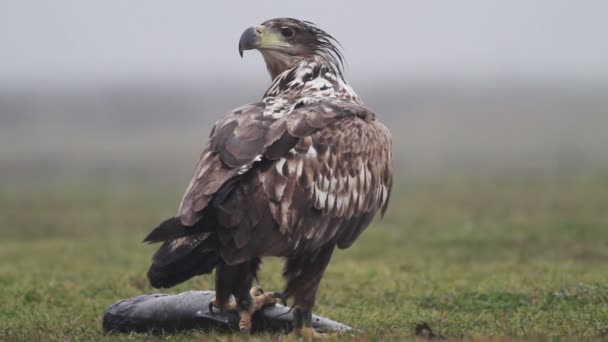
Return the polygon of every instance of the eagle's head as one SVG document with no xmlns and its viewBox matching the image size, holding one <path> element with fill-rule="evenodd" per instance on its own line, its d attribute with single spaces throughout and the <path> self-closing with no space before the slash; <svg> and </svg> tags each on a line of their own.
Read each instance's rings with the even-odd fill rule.
<svg viewBox="0 0 608 342">
<path fill-rule="evenodd" d="M 249 28 L 243 32 L 239 41 L 239 52 L 242 58 L 244 50 L 258 49 L 263 56 L 272 79 L 284 71 L 293 67 L 304 59 L 318 57 L 325 61 L 340 74 L 342 65 L 343 57 L 338 47 L 339 43 L 333 37 L 310 22 L 289 18 L 279 18 L 266 21 L 259 25 Z"/>
</svg>

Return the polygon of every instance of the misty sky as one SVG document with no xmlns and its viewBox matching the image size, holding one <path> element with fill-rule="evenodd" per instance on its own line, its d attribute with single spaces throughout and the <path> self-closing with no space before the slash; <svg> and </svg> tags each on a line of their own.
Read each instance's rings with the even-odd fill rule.
<svg viewBox="0 0 608 342">
<path fill-rule="evenodd" d="M 608 82 L 608 1 L 560 1 L 556 0 L 514 1 L 467 0 L 455 1 L 426 0 L 394 2 L 382 1 L 249 1 L 233 2 L 130 0 L 55 0 L 51 1 L 3 0 L 0 4 L 0 83 L 43 81 L 91 81 L 166 77 L 218 81 L 225 72 L 249 78 L 268 78 L 258 52 L 248 52 L 242 61 L 237 52 L 238 38 L 243 30 L 266 19 L 282 16 L 290 16 L 315 22 L 342 42 L 348 62 L 347 75 L 352 79 L 394 75 L 408 79 L 535 79 L 593 81 Z"/>
</svg>

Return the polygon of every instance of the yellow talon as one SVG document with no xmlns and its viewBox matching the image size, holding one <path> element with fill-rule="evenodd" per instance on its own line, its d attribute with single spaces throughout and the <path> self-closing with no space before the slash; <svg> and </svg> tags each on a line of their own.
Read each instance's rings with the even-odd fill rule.
<svg viewBox="0 0 608 342">
<path fill-rule="evenodd" d="M 253 314 L 267 306 L 270 306 L 276 304 L 276 299 L 282 296 L 279 292 L 264 292 L 260 287 L 253 287 L 250 289 L 251 303 L 248 309 L 243 309 L 236 303 L 234 301 L 230 301 L 221 308 L 216 297 L 213 298 L 209 305 L 209 312 L 214 313 L 213 308 L 219 308 L 220 312 L 235 311 L 239 314 L 239 330 L 246 333 L 250 332 L 252 327 L 251 321 Z"/>
<path fill-rule="evenodd" d="M 250 332 L 252 327 L 251 320 L 254 313 L 262 309 L 267 306 L 276 305 L 276 298 L 281 296 L 280 294 L 275 292 L 265 292 L 259 287 L 252 287 L 250 290 L 251 300 L 251 304 L 248 309 L 244 309 L 238 308 L 237 310 L 240 318 L 239 323 L 239 327 L 240 331 L 245 332 Z"/>
</svg>

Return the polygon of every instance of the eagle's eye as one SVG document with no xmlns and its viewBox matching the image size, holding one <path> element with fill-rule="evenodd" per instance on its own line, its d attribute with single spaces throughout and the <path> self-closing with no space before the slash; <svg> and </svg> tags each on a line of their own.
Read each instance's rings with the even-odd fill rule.
<svg viewBox="0 0 608 342">
<path fill-rule="evenodd" d="M 294 29 L 290 27 L 284 27 L 282 28 L 281 29 L 281 33 L 284 37 L 289 38 L 293 37 L 295 33 Z"/>
</svg>

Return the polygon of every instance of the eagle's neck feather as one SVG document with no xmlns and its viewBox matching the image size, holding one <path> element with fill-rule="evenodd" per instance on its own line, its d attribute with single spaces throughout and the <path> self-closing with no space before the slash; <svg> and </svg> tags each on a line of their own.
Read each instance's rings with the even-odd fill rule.
<svg viewBox="0 0 608 342">
<path fill-rule="evenodd" d="M 319 56 L 314 56 L 301 61 L 293 67 L 284 71 L 274 78 L 272 83 L 264 95 L 264 101 L 276 98 L 281 98 L 290 102 L 304 97 L 335 98 L 360 103 L 360 100 L 353 90 L 342 77 L 342 73 L 330 62 L 326 59 Z"/>
<path fill-rule="evenodd" d="M 344 80 L 341 73 L 329 62 L 325 59 L 318 56 L 314 56 L 304 60 L 293 67 L 283 72 L 276 77 L 271 85 L 266 92 L 262 101 L 265 105 L 263 115 L 275 118 L 279 118 L 289 114 L 299 106 L 332 99 L 357 103 L 361 103 L 359 98 L 351 87 Z"/>
</svg>

